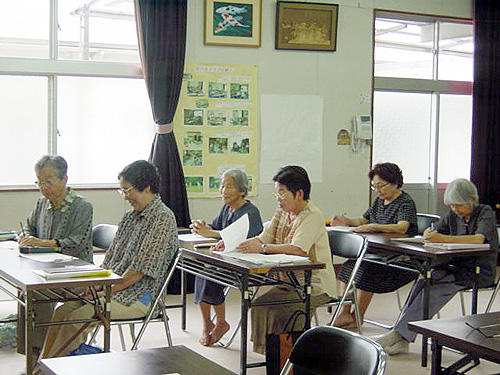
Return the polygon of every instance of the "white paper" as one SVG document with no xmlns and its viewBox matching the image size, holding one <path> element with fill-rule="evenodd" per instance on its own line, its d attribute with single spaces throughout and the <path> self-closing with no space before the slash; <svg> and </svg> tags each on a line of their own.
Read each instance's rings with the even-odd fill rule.
<svg viewBox="0 0 500 375">
<path fill-rule="evenodd" d="M 299 263 L 307 263 L 311 260 L 307 257 L 285 254 L 269 254 L 247 253 L 232 252 L 228 254 L 223 254 L 228 257 L 239 259 L 252 264 L 259 265 L 279 265 Z"/>
<path fill-rule="evenodd" d="M 79 258 L 59 253 L 54 253 L 22 254 L 21 253 L 18 255 L 35 261 L 42 262 L 66 262 Z"/>
<path fill-rule="evenodd" d="M 234 252 L 237 246 L 246 240 L 248 235 L 249 229 L 249 218 L 247 213 L 233 223 L 219 232 L 224 243 L 225 248 L 223 252 L 224 253 Z"/>
<path fill-rule="evenodd" d="M 201 235 L 197 234 L 190 233 L 188 234 L 180 234 L 179 233 L 178 238 L 180 241 L 189 242 L 210 241 L 216 241 L 216 239 L 209 237 L 205 237 Z"/>
<path fill-rule="evenodd" d="M 326 226 L 326 230 L 329 231 L 338 231 L 347 232 L 351 232 L 354 227 L 348 226 L 343 226 L 340 225 L 336 226 Z"/>
<path fill-rule="evenodd" d="M 456 249 L 489 249 L 491 245 L 487 244 L 478 244 L 456 243 L 426 243 L 425 242 L 424 247 L 428 248 L 441 249 L 451 250 Z"/>
<path fill-rule="evenodd" d="M 7 241 L 0 241 L 0 249 L 17 249 L 18 247 L 18 243 L 14 241 L 10 241 L 11 240 Z"/>
</svg>

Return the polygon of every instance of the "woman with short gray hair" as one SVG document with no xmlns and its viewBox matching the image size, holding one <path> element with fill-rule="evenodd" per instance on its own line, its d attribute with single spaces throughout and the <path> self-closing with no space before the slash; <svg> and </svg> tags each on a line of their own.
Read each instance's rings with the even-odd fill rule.
<svg viewBox="0 0 500 375">
<path fill-rule="evenodd" d="M 433 316 L 460 290 L 472 287 L 477 276 L 478 287 L 486 287 L 494 284 L 495 268 L 497 263 L 498 239 L 495 214 L 489 205 L 479 204 L 477 189 L 473 183 L 464 179 L 457 179 L 448 184 L 444 196 L 444 202 L 450 206 L 450 212 L 436 223 L 434 228 L 427 228 L 424 232 L 423 236 L 426 243 L 447 243 L 488 244 L 495 251 L 489 255 L 473 257 L 452 257 L 449 262 L 439 265 L 434 268 L 429 289 L 429 317 Z M 408 329 L 407 322 L 423 319 L 424 304 L 424 282 L 422 278 L 414 284 L 400 316 L 393 329 L 385 335 L 376 339 L 384 348 L 389 355 L 393 355 L 408 352 L 409 342 L 415 341 L 416 333 Z M 480 274 L 476 275 L 476 267 L 480 268 Z"/>
<path fill-rule="evenodd" d="M 453 205 L 464 204 L 474 205 L 479 200 L 476 186 L 473 183 L 466 179 L 456 179 L 449 183 L 445 191 L 444 198 L 444 203 L 449 206 Z"/>
<path fill-rule="evenodd" d="M 220 231 L 228 226 L 247 213 L 249 218 L 249 232 L 246 237 L 254 237 L 262 231 L 263 227 L 259 211 L 252 203 L 245 198 L 248 192 L 248 178 L 244 171 L 237 169 L 229 169 L 222 174 L 220 183 L 219 192 L 224 204 L 219 214 L 209 226 L 204 220 L 194 220 L 190 226 L 192 232 L 206 237 L 221 238 Z M 203 331 L 200 339 L 200 343 L 205 346 L 210 346 L 218 342 L 229 329 L 229 324 L 225 319 L 225 297 L 222 285 L 210 281 L 198 275 L 195 279 L 195 303 L 199 304 L 203 320 Z M 215 315 L 215 325 L 211 319 L 211 308 L 213 308 Z"/>
</svg>

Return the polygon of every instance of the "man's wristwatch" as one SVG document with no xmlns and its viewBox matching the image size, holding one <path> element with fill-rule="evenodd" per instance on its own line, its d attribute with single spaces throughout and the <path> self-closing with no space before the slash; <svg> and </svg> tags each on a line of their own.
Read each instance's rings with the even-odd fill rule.
<svg viewBox="0 0 500 375">
<path fill-rule="evenodd" d="M 262 244 L 262 252 L 263 254 L 267 254 L 268 244 Z"/>
</svg>

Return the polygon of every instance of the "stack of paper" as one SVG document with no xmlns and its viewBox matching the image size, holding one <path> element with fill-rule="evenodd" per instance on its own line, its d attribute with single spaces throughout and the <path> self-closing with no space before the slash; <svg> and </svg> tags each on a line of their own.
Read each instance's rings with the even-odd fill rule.
<svg viewBox="0 0 500 375">
<path fill-rule="evenodd" d="M 242 260 L 249 263 L 256 265 L 281 265 L 299 263 L 309 263 L 310 259 L 307 257 L 285 254 L 268 254 L 248 253 L 230 252 L 228 253 L 222 252 L 223 257 L 227 257 Z"/>
<path fill-rule="evenodd" d="M 17 237 L 17 233 L 14 231 L 0 231 L 0 241 L 13 240 L 15 240 Z"/>
<path fill-rule="evenodd" d="M 489 249 L 491 245 L 487 244 L 477 244 L 457 243 L 425 243 L 424 246 L 425 248 L 440 249 L 446 250 L 459 249 Z"/>
<path fill-rule="evenodd" d="M 423 244 L 424 242 L 424 240 L 422 236 L 413 236 L 415 237 L 399 238 L 391 238 L 391 241 L 397 241 L 414 243 L 418 243 Z"/>
<path fill-rule="evenodd" d="M 82 266 L 69 266 L 54 268 L 38 270 L 34 270 L 33 272 L 42 277 L 48 280 L 60 279 L 73 278 L 88 277 L 107 276 L 111 275 L 112 271 L 93 265 L 84 265 Z"/>
</svg>

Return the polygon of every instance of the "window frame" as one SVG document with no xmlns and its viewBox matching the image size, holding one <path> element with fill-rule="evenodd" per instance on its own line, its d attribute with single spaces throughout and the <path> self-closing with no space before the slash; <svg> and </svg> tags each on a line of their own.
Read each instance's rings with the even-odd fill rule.
<svg viewBox="0 0 500 375">
<path fill-rule="evenodd" d="M 19 76 L 42 76 L 48 78 L 47 123 L 47 133 L 48 139 L 46 153 L 51 154 L 57 154 L 57 135 L 58 131 L 57 116 L 57 98 L 58 92 L 57 79 L 62 76 L 87 77 L 143 79 L 141 63 L 74 60 L 58 60 L 58 0 L 49 0 L 50 4 L 49 35 L 49 58 L 34 58 L 0 57 L 0 75 Z M 98 190 L 116 188 L 117 183 L 82 183 L 78 184 L 70 184 L 77 189 Z M 0 184 L 0 191 L 28 191 L 39 190 L 31 183 L 16 185 Z"/>
<path fill-rule="evenodd" d="M 422 191 L 426 191 L 429 197 L 426 208 L 428 212 L 437 212 L 439 206 L 438 197 L 438 190 L 447 184 L 438 183 L 438 171 L 440 94 L 461 95 L 473 95 L 473 81 L 438 80 L 439 62 L 438 58 L 439 52 L 439 24 L 443 22 L 465 24 L 474 24 L 472 19 L 427 15 L 413 13 L 399 12 L 376 9 L 374 10 L 373 59 L 373 98 L 376 92 L 424 93 L 432 94 L 431 136 L 430 145 L 431 153 L 430 157 L 431 171 L 428 182 L 405 184 L 406 187 Z M 387 19 L 428 22 L 433 22 L 434 28 L 433 32 L 434 36 L 432 51 L 433 55 L 432 79 L 404 78 L 375 76 L 375 50 L 377 46 L 375 28 L 375 21 L 380 18 Z M 370 164 L 373 164 L 373 147 L 370 151 Z M 372 116 L 373 116 L 374 103 L 372 99 Z M 373 123 L 375 127 L 375 118 Z"/>
</svg>

